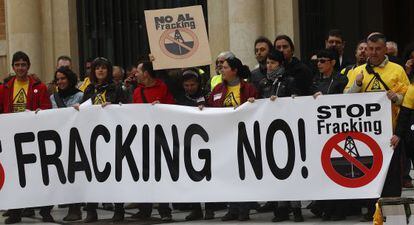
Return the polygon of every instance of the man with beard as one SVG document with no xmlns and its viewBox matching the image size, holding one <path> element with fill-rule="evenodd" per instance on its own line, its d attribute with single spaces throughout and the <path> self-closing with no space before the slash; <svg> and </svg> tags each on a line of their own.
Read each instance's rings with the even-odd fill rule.
<svg viewBox="0 0 414 225">
<path fill-rule="evenodd" d="M 284 65 L 286 75 L 294 78 L 296 83 L 299 90 L 297 94 L 301 96 L 313 94 L 310 90 L 313 80 L 313 75 L 310 69 L 302 62 L 294 56 L 294 45 L 292 40 L 289 36 L 285 35 L 280 35 L 275 38 L 274 44 L 274 48 L 282 52 L 285 60 Z"/>
<path fill-rule="evenodd" d="M 346 68 L 342 69 L 341 74 L 347 76 L 350 71 L 357 67 L 366 63 L 367 61 L 368 56 L 367 55 L 367 42 L 364 40 L 363 40 L 359 42 L 355 51 L 355 58 L 356 64 L 347 66 Z"/>
<path fill-rule="evenodd" d="M 258 64 L 257 68 L 253 69 L 251 72 L 251 76 L 248 80 L 254 85 L 256 89 L 259 89 L 259 83 L 262 79 L 266 77 L 266 60 L 270 50 L 274 48 L 271 42 L 268 38 L 264 37 L 260 37 L 256 39 L 255 44 L 255 54 Z"/>
</svg>

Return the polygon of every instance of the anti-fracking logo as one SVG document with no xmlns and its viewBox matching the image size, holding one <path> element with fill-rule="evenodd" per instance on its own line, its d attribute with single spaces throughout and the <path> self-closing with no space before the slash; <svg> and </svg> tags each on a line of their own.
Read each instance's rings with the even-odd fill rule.
<svg viewBox="0 0 414 225">
<path fill-rule="evenodd" d="M 164 31 L 160 38 L 159 44 L 161 49 L 164 54 L 171 58 L 178 59 L 183 59 L 191 57 L 197 50 L 199 46 L 199 41 L 195 33 L 191 30 L 187 28 L 178 28 L 176 29 L 172 29 Z"/>
<path fill-rule="evenodd" d="M 1 190 L 4 184 L 5 180 L 5 173 L 2 165 L 0 162 L 0 190 Z M 0 143 L 0 153 L 2 152 L 1 145 Z"/>
<path fill-rule="evenodd" d="M 322 165 L 325 172 L 330 179 L 339 185 L 350 188 L 358 188 L 366 185 L 372 182 L 380 172 L 383 162 L 383 157 L 381 149 L 374 139 L 364 133 L 356 132 L 349 132 L 345 133 L 339 133 L 329 139 L 323 148 L 321 157 Z M 363 155 L 359 153 L 361 149 L 365 149 L 365 154 Z M 344 143 L 343 147 L 339 144 Z"/>
</svg>

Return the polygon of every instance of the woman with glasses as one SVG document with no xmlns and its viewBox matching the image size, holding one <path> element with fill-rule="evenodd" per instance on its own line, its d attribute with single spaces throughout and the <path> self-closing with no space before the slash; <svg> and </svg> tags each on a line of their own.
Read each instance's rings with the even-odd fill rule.
<svg viewBox="0 0 414 225">
<path fill-rule="evenodd" d="M 335 67 L 337 55 L 337 51 L 330 49 L 320 50 L 317 54 L 317 64 L 320 75 L 315 81 L 312 87 L 313 95 L 315 99 L 320 95 L 333 94 L 339 94 L 343 93 L 344 88 L 348 82 L 348 78 L 335 70 Z M 316 201 L 312 203 L 311 207 L 311 211 L 316 215 L 323 218 L 321 219 L 327 222 L 327 220 L 338 221 L 345 220 L 348 209 L 349 211 L 349 206 L 350 202 L 346 200 L 330 200 L 328 201 Z"/>
</svg>

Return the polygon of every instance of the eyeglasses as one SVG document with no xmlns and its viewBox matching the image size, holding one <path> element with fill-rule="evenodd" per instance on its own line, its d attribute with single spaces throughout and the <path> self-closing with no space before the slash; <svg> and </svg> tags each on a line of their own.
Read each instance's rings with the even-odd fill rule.
<svg viewBox="0 0 414 225">
<path fill-rule="evenodd" d="M 331 61 L 331 59 L 324 59 L 323 58 L 315 60 L 319 63 L 323 64 L 324 63 Z"/>
</svg>

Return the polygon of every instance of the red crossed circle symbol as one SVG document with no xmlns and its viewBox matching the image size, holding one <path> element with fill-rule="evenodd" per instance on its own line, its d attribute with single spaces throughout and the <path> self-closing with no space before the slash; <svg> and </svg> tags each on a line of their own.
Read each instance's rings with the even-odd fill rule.
<svg viewBox="0 0 414 225">
<path fill-rule="evenodd" d="M 340 133 L 330 138 L 323 148 L 322 153 L 321 159 L 323 168 L 328 177 L 333 181 L 339 185 L 350 188 L 358 188 L 366 185 L 373 181 L 381 170 L 383 162 L 383 157 L 381 149 L 377 142 L 369 136 L 363 133 L 357 132 L 350 132 L 346 133 Z M 349 136 L 356 140 L 365 143 L 373 154 L 373 165 L 369 168 L 346 152 L 343 148 L 338 145 L 341 141 L 343 141 Z M 334 169 L 331 159 L 331 155 L 333 151 L 336 151 L 344 157 L 344 158 L 355 166 L 365 174 L 361 177 L 355 178 L 349 178 L 344 176 Z"/>
<path fill-rule="evenodd" d="M 1 190 L 4 184 L 5 179 L 5 175 L 3 167 L 1 163 L 0 164 L 0 190 Z"/>
</svg>

